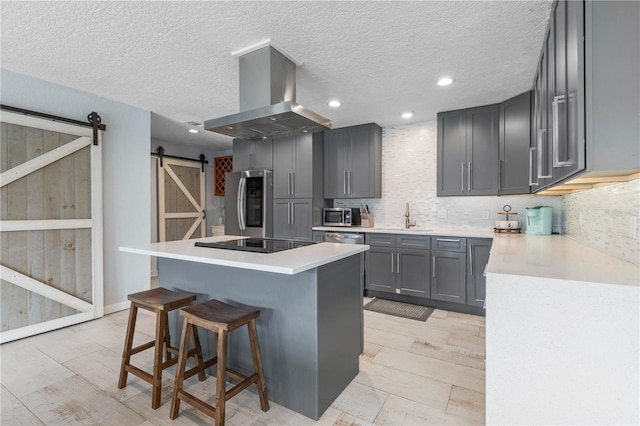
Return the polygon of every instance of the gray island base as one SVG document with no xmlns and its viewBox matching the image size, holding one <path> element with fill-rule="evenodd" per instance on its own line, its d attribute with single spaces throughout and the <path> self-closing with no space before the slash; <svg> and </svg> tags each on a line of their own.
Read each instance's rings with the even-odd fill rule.
<svg viewBox="0 0 640 426">
<path fill-rule="evenodd" d="M 286 274 L 159 257 L 159 285 L 166 288 L 197 293 L 197 303 L 214 298 L 233 305 L 256 307 L 262 312 L 257 325 L 269 400 L 309 417 L 317 420 L 358 373 L 363 334 L 362 314 L 363 252 L 294 274 Z M 229 333 L 228 366 L 244 374 L 253 374 L 253 365 L 246 326 Z M 199 329 L 201 342 L 207 357 L 213 356 L 215 338 L 213 333 Z M 175 311 L 170 319 L 173 343 L 177 344 L 183 320 Z M 215 374 L 215 366 L 209 372 Z"/>
</svg>

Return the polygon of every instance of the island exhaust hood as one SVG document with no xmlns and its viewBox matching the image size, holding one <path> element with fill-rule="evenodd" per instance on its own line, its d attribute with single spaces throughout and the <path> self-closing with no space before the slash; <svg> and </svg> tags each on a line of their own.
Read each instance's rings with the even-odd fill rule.
<svg viewBox="0 0 640 426">
<path fill-rule="evenodd" d="M 288 58 L 270 45 L 242 55 L 239 59 L 240 113 L 230 115 L 205 121 L 204 126 L 206 130 L 245 140 L 256 140 L 272 138 L 331 129 L 332 125 L 330 120 L 303 107 L 296 103 L 296 65 Z"/>
</svg>

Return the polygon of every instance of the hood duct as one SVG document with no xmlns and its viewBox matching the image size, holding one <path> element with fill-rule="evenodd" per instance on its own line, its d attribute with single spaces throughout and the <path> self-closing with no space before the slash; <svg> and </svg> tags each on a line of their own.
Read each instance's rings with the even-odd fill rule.
<svg viewBox="0 0 640 426">
<path fill-rule="evenodd" d="M 272 138 L 331 129 L 332 125 L 330 120 L 303 107 L 296 103 L 296 65 L 272 46 L 267 46 L 243 55 L 239 57 L 240 113 L 230 115 L 205 121 L 204 126 L 206 130 L 245 140 L 255 140 Z"/>
</svg>

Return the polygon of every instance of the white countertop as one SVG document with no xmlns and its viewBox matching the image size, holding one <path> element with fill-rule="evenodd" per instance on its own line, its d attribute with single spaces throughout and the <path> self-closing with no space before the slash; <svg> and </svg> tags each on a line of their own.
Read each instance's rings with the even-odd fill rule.
<svg viewBox="0 0 640 426">
<path fill-rule="evenodd" d="M 413 227 L 408 230 L 404 228 L 376 227 L 371 228 L 355 227 L 336 227 L 319 226 L 311 228 L 315 231 L 352 232 L 368 233 L 411 234 L 418 235 L 441 236 L 469 237 L 476 238 L 493 238 L 494 234 L 492 229 L 462 229 L 440 228 L 417 228 Z"/>
<path fill-rule="evenodd" d="M 292 275 L 330 263 L 369 250 L 369 245 L 360 245 L 329 243 L 320 243 L 294 249 L 269 254 L 220 249 L 193 246 L 196 241 L 213 242 L 231 240 L 241 238 L 227 235 L 224 236 L 137 245 L 129 247 L 120 247 L 120 251 L 126 252 L 202 263 L 254 270 Z"/>
<path fill-rule="evenodd" d="M 540 236 L 521 234 L 510 235 L 506 234 L 495 234 L 493 241 L 489 262 L 486 270 L 487 274 L 503 274 L 556 279 L 562 280 L 640 286 L 640 267 L 601 252 L 565 236 L 552 235 L 548 236 Z"/>
</svg>

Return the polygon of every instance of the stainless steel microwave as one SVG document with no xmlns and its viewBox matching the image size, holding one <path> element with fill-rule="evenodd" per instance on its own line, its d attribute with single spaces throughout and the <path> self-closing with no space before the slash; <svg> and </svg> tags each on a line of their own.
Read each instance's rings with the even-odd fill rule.
<svg viewBox="0 0 640 426">
<path fill-rule="evenodd" d="M 361 226 L 361 219 L 360 210 L 357 208 L 323 208 L 323 226 Z"/>
</svg>

